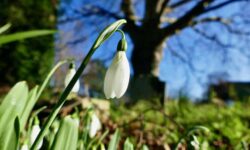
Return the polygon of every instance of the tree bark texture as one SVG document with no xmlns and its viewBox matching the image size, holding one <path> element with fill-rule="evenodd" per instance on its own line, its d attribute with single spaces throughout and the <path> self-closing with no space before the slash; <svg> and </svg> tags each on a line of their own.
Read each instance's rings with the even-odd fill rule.
<svg viewBox="0 0 250 150">
<path fill-rule="evenodd" d="M 161 27 L 161 18 L 166 16 L 163 15 L 167 10 L 171 11 L 175 8 L 190 2 L 190 0 L 182 0 L 172 4 L 172 5 L 169 4 L 169 0 L 145 0 L 145 10 L 144 15 L 141 21 L 141 25 L 136 25 L 136 15 L 133 9 L 133 0 L 123 0 L 121 7 L 123 11 L 128 22 L 124 29 L 130 36 L 134 45 L 132 56 L 132 64 L 134 72 L 134 77 L 131 82 L 130 87 L 130 92 L 132 99 L 153 99 L 157 98 L 163 101 L 165 92 L 164 87 L 165 87 L 165 83 L 159 80 L 159 65 L 163 55 L 164 44 L 167 38 L 175 34 L 186 27 L 192 24 L 193 19 L 198 16 L 208 11 L 207 6 L 215 0 L 207 0 L 197 1 L 196 5 L 182 16 L 172 23 L 168 23 L 165 27 Z"/>
<path fill-rule="evenodd" d="M 157 31 L 158 29 L 154 29 L 150 30 L 150 28 L 141 28 L 131 32 L 130 37 L 131 37 L 134 44 L 131 61 L 133 66 L 134 76 L 131 81 L 130 88 L 130 95 L 132 99 L 132 100 L 145 99 L 160 99 L 162 102 L 164 99 L 164 91 L 165 83 L 159 80 L 159 65 L 162 59 L 164 46 L 164 39 L 160 39 Z"/>
</svg>

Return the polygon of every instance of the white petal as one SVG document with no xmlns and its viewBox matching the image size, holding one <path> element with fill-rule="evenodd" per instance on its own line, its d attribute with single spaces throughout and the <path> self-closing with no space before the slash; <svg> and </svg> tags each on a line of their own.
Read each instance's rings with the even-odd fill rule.
<svg viewBox="0 0 250 150">
<path fill-rule="evenodd" d="M 115 78 L 114 88 L 117 99 L 118 98 L 122 97 L 126 91 L 128 86 L 130 74 L 129 64 L 126 56 L 125 52 L 123 52 L 118 65 L 115 76 L 114 78 Z"/>
<path fill-rule="evenodd" d="M 73 69 L 69 69 L 66 76 L 64 84 L 66 88 L 67 86 L 68 85 L 75 74 L 76 72 L 76 70 L 72 68 Z M 78 79 L 77 81 L 72 89 L 72 92 L 78 93 L 78 92 L 80 88 L 80 82 Z"/>
<path fill-rule="evenodd" d="M 130 74 L 129 65 L 126 55 L 127 54 L 123 51 L 118 51 L 113 60 L 112 63 L 108 69 L 108 70 L 105 77 L 104 86 L 104 92 L 107 98 L 112 98 L 116 97 L 119 98 L 124 95 L 125 92 L 128 86 L 129 78 Z"/>
<path fill-rule="evenodd" d="M 40 129 L 39 125 L 34 125 L 32 128 L 30 137 L 30 141 L 31 145 L 35 142 L 35 140 L 39 133 L 41 129 Z M 43 141 L 41 141 L 38 146 L 37 148 L 40 149 L 42 145 Z"/>
<path fill-rule="evenodd" d="M 89 136 L 92 138 L 96 135 L 97 131 L 101 129 L 101 123 L 99 119 L 96 115 L 97 114 L 93 114 L 91 117 L 91 121 L 90 126 Z"/>
<path fill-rule="evenodd" d="M 112 81 L 113 75 L 113 70 L 112 68 L 108 68 L 108 69 L 105 76 L 104 83 L 104 93 L 107 99 L 112 98 L 116 97 L 115 96 L 114 90 L 113 90 L 112 86 L 113 82 L 112 84 L 113 79 Z"/>
<path fill-rule="evenodd" d="M 72 92 L 78 93 L 78 92 L 80 88 L 80 81 L 78 79 L 77 81 L 72 89 Z"/>
</svg>

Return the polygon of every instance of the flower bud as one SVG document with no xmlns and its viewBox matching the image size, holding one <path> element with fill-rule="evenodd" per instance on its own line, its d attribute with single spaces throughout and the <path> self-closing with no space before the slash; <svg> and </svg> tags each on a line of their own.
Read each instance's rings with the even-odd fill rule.
<svg viewBox="0 0 250 150">
<path fill-rule="evenodd" d="M 36 125 L 32 126 L 30 138 L 30 145 L 32 145 L 35 141 L 41 129 L 40 128 L 38 124 L 34 124 Z M 42 145 L 43 142 L 41 141 L 38 146 L 37 148 L 40 149 Z"/>
</svg>

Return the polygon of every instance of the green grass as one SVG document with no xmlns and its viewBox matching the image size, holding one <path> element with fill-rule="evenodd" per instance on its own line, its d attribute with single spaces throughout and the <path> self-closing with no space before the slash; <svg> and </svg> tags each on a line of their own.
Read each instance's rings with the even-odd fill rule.
<svg viewBox="0 0 250 150">
<path fill-rule="evenodd" d="M 212 104 L 214 103 L 200 104 L 196 104 L 186 101 L 179 101 L 169 101 L 165 104 L 164 108 L 153 103 L 142 101 L 130 107 L 120 106 L 112 106 L 110 118 L 116 126 L 121 127 L 123 140 L 127 137 L 131 138 L 133 143 L 140 147 L 145 143 L 150 147 L 156 149 L 161 149 L 165 146 L 166 147 L 174 148 L 182 136 L 186 140 L 182 140 L 180 147 L 189 147 L 192 136 L 184 136 L 188 131 L 190 129 L 195 126 L 202 126 L 207 127 L 210 131 L 208 134 L 201 131 L 195 132 L 191 135 L 197 136 L 202 149 L 243 149 L 243 144 L 250 146 L 250 103 L 244 102 L 237 102 L 231 106 Z"/>
</svg>

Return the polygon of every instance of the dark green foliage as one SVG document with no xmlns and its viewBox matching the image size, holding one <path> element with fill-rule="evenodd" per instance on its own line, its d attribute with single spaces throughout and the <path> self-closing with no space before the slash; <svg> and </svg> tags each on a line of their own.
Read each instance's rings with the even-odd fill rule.
<svg viewBox="0 0 250 150">
<path fill-rule="evenodd" d="M 129 138 L 133 144 L 142 144 L 140 139 L 150 147 L 150 149 L 163 149 L 164 146 L 174 149 L 181 138 L 183 138 L 179 147 L 189 147 L 193 138 L 192 135 L 195 135 L 199 141 L 201 149 L 242 149 L 242 143 L 250 147 L 250 102 L 235 102 L 232 106 L 218 105 L 213 103 L 199 104 L 193 104 L 192 102 L 183 100 L 177 100 L 175 101 L 168 101 L 164 107 L 164 108 L 148 102 L 142 101 L 128 108 L 124 106 L 117 107 L 116 105 L 112 107 L 110 119 L 119 126 L 122 134 L 122 140 Z M 186 136 L 189 130 L 196 126 L 202 126 L 206 127 L 210 130 L 209 132 L 199 131 L 194 132 L 188 136 Z M 193 149 L 192 147 L 187 149 Z"/>
<path fill-rule="evenodd" d="M 0 66 L 1 70 L 0 75 L 0 84 L 12 84 L 20 80 L 27 80 L 30 84 L 39 83 L 44 79 L 46 75 L 49 71 L 53 62 L 54 57 L 53 42 L 53 35 L 52 35 L 24 40 L 0 46 Z M 55 29 L 55 11 L 54 7 L 50 1 L 43 1 L 21 0 L 14 0 L 10 1 L 4 0 L 6 1 L 1 2 L 0 9 L 0 20 L 1 26 L 8 22 L 12 24 L 11 28 L 9 29 L 7 33 L 14 33 L 20 31 L 24 31 L 42 29 Z"/>
<path fill-rule="evenodd" d="M 230 100 L 230 99 L 235 101 L 236 100 L 243 101 L 247 101 L 250 97 L 250 83 L 248 82 L 224 82 L 216 84 L 214 84 L 210 85 L 208 92 L 208 96 L 210 99 L 214 98 L 218 98 L 225 101 Z"/>
</svg>

